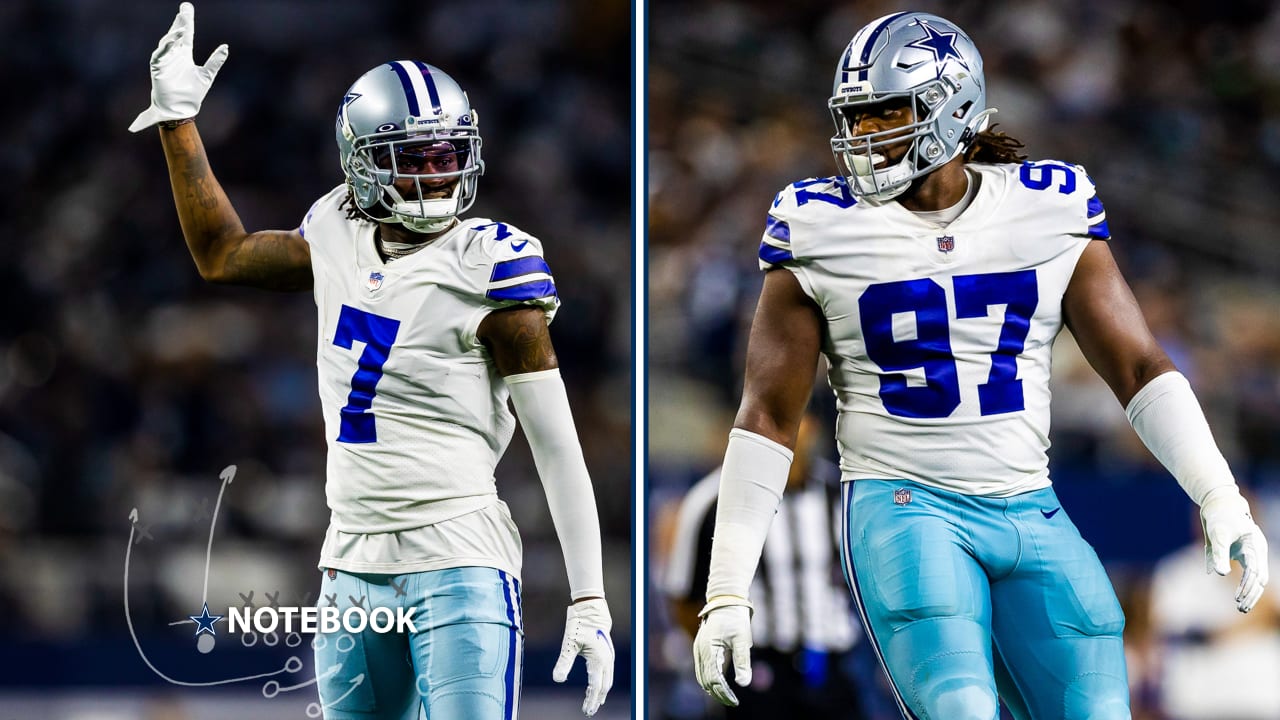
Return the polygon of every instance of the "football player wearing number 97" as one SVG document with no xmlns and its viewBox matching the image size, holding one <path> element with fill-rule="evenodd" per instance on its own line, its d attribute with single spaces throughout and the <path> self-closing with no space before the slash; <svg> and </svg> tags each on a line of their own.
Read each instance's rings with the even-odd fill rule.
<svg viewBox="0 0 1280 720">
<path fill-rule="evenodd" d="M 417 717 L 507 720 L 517 717 L 522 663 L 521 543 L 507 508 L 495 493 L 494 470 L 515 429 L 509 397 L 524 427 L 564 553 L 571 594 L 561 652 L 552 677 L 562 683 L 577 655 L 584 656 L 589 679 L 583 712 L 594 715 L 612 685 L 614 654 L 603 584 L 600 530 L 593 492 L 547 328 L 560 303 L 539 241 L 505 222 L 459 217 L 472 205 L 483 168 L 478 115 L 457 83 L 438 68 L 418 61 L 389 61 L 360 76 L 336 105 L 336 137 L 345 181 L 315 202 L 296 230 L 246 232 L 211 170 L 193 118 L 229 50 L 221 45 L 202 67 L 192 61 L 194 7 L 185 2 L 151 59 L 152 103 L 129 128 L 134 132 L 158 125 L 182 230 L 200 274 L 205 280 L 277 290 L 313 290 L 318 313 L 317 366 L 328 444 L 326 494 L 332 517 L 320 554 L 322 597 L 337 598 L 338 609 L 415 608 L 415 632 L 349 636 L 317 636 L 314 655 L 324 717 L 397 720 Z"/>
<path fill-rule="evenodd" d="M 1084 168 L 1061 161 L 1022 162 L 1018 141 L 989 129 L 982 61 L 974 42 L 956 25 L 934 15 L 899 11 L 859 29 L 838 62 L 829 106 L 838 131 L 831 141 L 840 175 L 802 181 L 781 190 L 769 211 L 759 252 L 764 281 L 749 340 L 743 396 L 723 464 L 707 597 L 694 647 L 698 680 L 724 704 L 737 704 L 724 672 L 728 660 L 739 686 L 750 683 L 751 610 L 747 590 L 783 485 L 820 352 L 827 357 L 839 412 L 837 431 L 843 482 L 843 556 L 846 579 L 905 719 L 996 720 L 1001 698 L 1016 718 L 1129 719 L 1121 607 L 1099 561 L 1056 500 L 1047 469 L 1050 349 L 1064 325 L 1123 406 L 1137 434 L 1202 511 L 1208 570 L 1226 576 L 1234 559 L 1243 567 L 1235 602 L 1242 613 L 1255 606 L 1268 580 L 1267 544 L 1218 449 L 1191 387 L 1155 341 L 1108 247 L 1109 233 L 1102 202 Z"/>
</svg>

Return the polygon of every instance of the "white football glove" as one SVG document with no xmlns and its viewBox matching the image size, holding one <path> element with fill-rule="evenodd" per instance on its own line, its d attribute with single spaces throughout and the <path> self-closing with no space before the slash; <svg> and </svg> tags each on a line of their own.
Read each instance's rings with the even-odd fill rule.
<svg viewBox="0 0 1280 720">
<path fill-rule="evenodd" d="M 737 706 L 739 702 L 724 676 L 725 650 L 729 651 L 734 670 L 734 682 L 741 687 L 747 687 L 751 681 L 750 649 L 752 645 L 751 624 L 751 607 L 746 599 L 732 596 L 720 596 L 708 602 L 700 613 L 703 618 L 694 641 L 695 671 L 698 684 L 724 705 Z"/>
<path fill-rule="evenodd" d="M 191 3 L 183 2 L 169 31 L 163 36 L 151 57 L 150 68 L 152 83 L 151 106 L 138 115 L 128 129 L 135 133 L 162 121 L 186 119 L 195 116 L 217 73 L 226 60 L 229 52 L 228 44 L 220 45 L 211 55 L 203 67 L 195 65 L 192 53 L 194 26 L 194 9 Z"/>
<path fill-rule="evenodd" d="M 582 710 L 587 717 L 593 716 L 604 703 L 607 695 L 613 684 L 615 653 L 609 634 L 612 626 L 611 618 L 606 601 L 600 597 L 571 604 L 567 610 L 566 626 L 558 659 L 553 669 L 553 680 L 558 683 L 565 682 L 576 657 L 580 655 L 585 659 L 588 681 L 586 694 Z"/>
<path fill-rule="evenodd" d="M 1269 579 L 1269 570 L 1267 542 L 1261 530 L 1251 516 L 1248 504 L 1235 485 L 1214 489 L 1206 497 L 1200 509 L 1206 544 L 1206 572 L 1215 572 L 1223 577 L 1230 572 L 1230 560 L 1234 559 L 1242 566 L 1242 578 L 1235 595 L 1238 611 L 1248 613 L 1260 598 Z"/>
</svg>

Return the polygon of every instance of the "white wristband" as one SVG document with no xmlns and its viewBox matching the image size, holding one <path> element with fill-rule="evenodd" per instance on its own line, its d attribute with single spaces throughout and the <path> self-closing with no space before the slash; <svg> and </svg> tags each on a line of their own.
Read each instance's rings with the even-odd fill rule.
<svg viewBox="0 0 1280 720">
<path fill-rule="evenodd" d="M 746 598 L 772 520 L 782 496 L 794 454 L 785 447 L 756 433 L 736 428 L 731 431 L 721 474 L 709 575 L 706 597 L 731 596 Z"/>
<path fill-rule="evenodd" d="M 557 369 L 508 376 L 504 379 L 533 456 L 547 499 L 554 526 L 562 548 L 572 598 L 604 597 L 601 536 L 593 489 L 577 435 L 564 384 Z"/>
<path fill-rule="evenodd" d="M 1126 407 L 1126 414 L 1142 442 L 1173 476 L 1196 505 L 1202 505 L 1208 494 L 1218 488 L 1236 485 L 1229 466 L 1216 444 L 1202 410 L 1186 378 L 1179 372 L 1173 371 L 1156 376 L 1137 392 Z"/>
</svg>

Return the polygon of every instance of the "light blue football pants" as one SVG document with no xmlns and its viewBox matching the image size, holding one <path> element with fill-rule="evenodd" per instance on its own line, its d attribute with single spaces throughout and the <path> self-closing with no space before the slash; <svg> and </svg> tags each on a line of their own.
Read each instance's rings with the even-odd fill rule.
<svg viewBox="0 0 1280 720">
<path fill-rule="evenodd" d="M 1122 638 L 1124 618 L 1113 589 L 1095 552 L 1083 539 L 1049 487 L 1008 498 L 969 497 L 907 481 L 861 480 L 843 485 L 842 564 L 862 620 L 892 684 L 902 715 L 909 720 L 997 720 L 997 693 L 1018 720 L 1129 720 L 1128 689 Z"/>
<path fill-rule="evenodd" d="M 523 642 L 519 581 L 509 574 L 492 568 L 467 567 L 399 575 L 361 574 L 330 570 L 323 573 L 319 606 L 336 605 L 342 612 L 358 604 L 365 608 L 415 608 L 416 633 L 378 633 L 369 629 L 353 634 L 341 629 L 332 633 L 317 633 L 314 639 L 315 668 L 323 717 L 329 720 L 445 720 L 455 719 L 514 720 L 518 712 Z"/>
</svg>

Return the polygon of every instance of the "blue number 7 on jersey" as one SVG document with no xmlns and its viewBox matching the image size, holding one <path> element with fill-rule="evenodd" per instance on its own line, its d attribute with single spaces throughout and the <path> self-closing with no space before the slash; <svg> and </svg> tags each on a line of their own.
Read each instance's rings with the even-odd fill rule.
<svg viewBox="0 0 1280 720">
<path fill-rule="evenodd" d="M 377 440 L 374 414 L 370 411 L 377 385 L 383 374 L 383 367 L 398 333 L 400 321 L 342 305 L 333 343 L 341 348 L 352 349 L 354 341 L 364 342 L 365 346 L 357 362 L 357 369 L 351 380 L 351 388 L 347 405 L 340 410 L 340 430 L 337 441 L 349 443 L 371 443 Z"/>
</svg>

